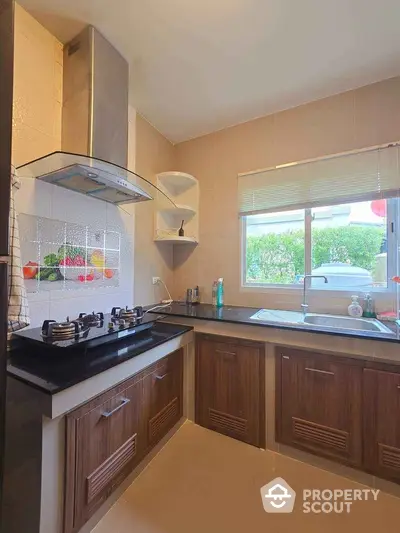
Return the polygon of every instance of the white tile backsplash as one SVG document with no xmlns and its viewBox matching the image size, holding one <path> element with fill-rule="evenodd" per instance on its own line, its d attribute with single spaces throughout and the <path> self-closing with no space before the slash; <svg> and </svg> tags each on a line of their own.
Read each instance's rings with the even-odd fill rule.
<svg viewBox="0 0 400 533">
<path fill-rule="evenodd" d="M 75 291 L 66 292 L 65 290 L 52 290 L 49 297 L 51 301 L 64 300 L 65 298 L 70 299 L 83 298 L 87 300 L 88 304 L 96 299 L 97 295 L 98 296 L 104 297 L 110 301 L 110 308 L 119 304 L 113 303 L 116 296 L 122 293 L 129 293 L 129 288 L 121 287 L 122 286 L 116 287 L 109 286 L 105 287 L 88 288 L 79 290 L 79 292 Z"/>
<path fill-rule="evenodd" d="M 43 321 L 50 318 L 50 301 L 34 301 L 30 300 L 29 303 L 30 320 L 31 320 L 30 328 L 34 327 L 38 327 L 42 325 Z"/>
<path fill-rule="evenodd" d="M 99 294 L 97 291 L 89 297 L 85 296 L 66 298 L 59 300 L 51 300 L 49 308 L 49 318 L 57 320 L 64 320 L 67 316 L 72 317 L 76 316 L 80 312 L 102 311 L 107 313 L 111 311 L 112 307 L 117 306 L 121 307 L 127 305 L 132 307 L 133 292 L 118 292 L 117 290 L 110 294 Z"/>
<path fill-rule="evenodd" d="M 37 327 L 46 319 L 62 320 L 67 316 L 76 317 L 79 312 L 103 311 L 108 313 L 113 306 L 133 306 L 133 253 L 134 217 L 115 206 L 101 201 L 87 198 L 83 195 L 32 179 L 24 179 L 16 199 L 16 208 L 20 215 L 22 251 L 30 251 L 23 259 L 24 265 L 35 253 L 35 249 L 28 250 L 29 246 L 38 246 L 40 258 L 34 257 L 39 263 L 41 257 L 50 253 L 57 253 L 59 245 L 65 241 L 65 231 L 69 232 L 67 240 L 76 244 L 82 240 L 82 245 L 88 238 L 88 245 L 104 250 L 104 246 L 114 250 L 105 252 L 109 268 L 117 268 L 115 276 L 108 282 L 116 286 L 80 288 L 71 283 L 70 290 L 66 281 L 63 290 L 49 282 L 40 282 L 39 292 L 28 292 L 31 320 L 31 327 Z M 44 211 L 57 215 L 57 221 L 53 217 L 39 218 L 33 217 L 42 217 L 43 202 L 31 200 L 38 197 L 37 192 L 43 189 L 47 197 Z M 38 244 L 28 242 L 39 234 L 41 242 L 44 238 L 49 242 Z M 30 217 L 23 216 L 22 209 L 28 209 Z M 86 237 L 83 224 L 88 225 L 88 232 Z M 35 224 L 40 224 L 38 232 Z M 25 282 L 32 284 L 35 280 Z M 50 225 L 48 219 L 53 220 Z M 51 193 L 48 188 L 54 189 Z"/>
<path fill-rule="evenodd" d="M 106 203 L 106 222 L 107 230 L 113 232 L 118 232 L 122 233 L 126 232 L 130 233 L 133 232 L 134 216 L 135 211 L 134 204 L 130 205 L 125 205 L 118 207 L 112 204 Z"/>
<path fill-rule="evenodd" d="M 83 194 L 68 190 L 58 186 L 52 185 L 54 190 L 51 206 L 51 218 L 62 220 L 68 222 L 86 225 L 92 225 L 95 230 L 106 229 L 106 202 L 87 197 Z"/>
<path fill-rule="evenodd" d="M 52 211 L 52 195 L 54 187 L 50 184 L 31 178 L 20 178 L 21 186 L 15 195 L 15 203 L 17 212 L 32 215 L 50 218 Z M 21 172 L 19 174 L 21 177 Z"/>
<path fill-rule="evenodd" d="M 30 293 L 28 297 L 29 301 L 29 305 L 30 305 L 32 301 L 33 303 L 40 302 L 45 302 L 49 303 L 50 302 L 51 292 L 49 291 L 39 291 L 41 292 L 36 292 Z M 35 280 L 29 280 L 29 282 L 33 282 Z"/>
</svg>

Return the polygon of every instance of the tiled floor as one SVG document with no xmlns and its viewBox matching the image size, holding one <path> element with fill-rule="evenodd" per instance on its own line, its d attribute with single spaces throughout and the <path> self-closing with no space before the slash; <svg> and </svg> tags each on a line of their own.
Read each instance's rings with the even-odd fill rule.
<svg viewBox="0 0 400 533">
<path fill-rule="evenodd" d="M 269 451 L 262 451 L 187 422 L 176 434 L 128 489 L 96 527 L 92 533 L 282 533 L 286 532 L 329 533 L 367 533 L 381 531 L 391 533 L 400 532 L 400 499 L 380 492 L 376 502 L 357 501 L 352 504 L 349 514 L 304 514 L 302 510 L 302 490 L 306 488 L 313 489 L 358 489 L 368 488 L 344 478 Z M 293 514 L 268 514 L 263 510 L 260 493 L 260 488 L 276 477 L 283 477 L 298 494 Z"/>
</svg>

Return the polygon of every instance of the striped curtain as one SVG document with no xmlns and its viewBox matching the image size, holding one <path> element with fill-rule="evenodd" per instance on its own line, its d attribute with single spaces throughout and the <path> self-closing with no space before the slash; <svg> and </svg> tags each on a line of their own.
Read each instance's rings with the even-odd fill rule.
<svg viewBox="0 0 400 533">
<path fill-rule="evenodd" d="M 20 183 L 14 172 L 12 172 L 12 180 L 10 204 L 9 225 L 9 249 L 10 261 L 8 270 L 9 274 L 8 286 L 9 290 L 8 297 L 8 331 L 10 335 L 13 332 L 28 326 L 30 322 L 27 296 L 23 276 L 21 260 L 18 223 L 15 209 L 14 198 L 14 191 L 20 188 Z"/>
</svg>

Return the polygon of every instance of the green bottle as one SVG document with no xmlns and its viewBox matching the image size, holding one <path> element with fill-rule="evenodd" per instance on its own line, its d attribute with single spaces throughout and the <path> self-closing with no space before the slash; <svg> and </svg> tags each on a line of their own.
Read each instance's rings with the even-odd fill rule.
<svg viewBox="0 0 400 533">
<path fill-rule="evenodd" d="M 224 304 L 224 291 L 223 278 L 219 278 L 217 284 L 216 304 L 217 307 L 222 307 Z"/>
</svg>

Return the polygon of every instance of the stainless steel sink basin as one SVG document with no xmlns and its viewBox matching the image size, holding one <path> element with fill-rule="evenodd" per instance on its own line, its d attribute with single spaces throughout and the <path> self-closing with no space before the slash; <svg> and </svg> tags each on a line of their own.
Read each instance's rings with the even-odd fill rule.
<svg viewBox="0 0 400 533">
<path fill-rule="evenodd" d="M 342 316 L 315 314 L 307 314 L 303 320 L 305 324 L 313 325 L 328 328 L 348 329 L 366 331 L 386 333 L 394 333 L 389 329 L 376 319 L 357 318 Z"/>
<path fill-rule="evenodd" d="M 303 322 L 304 316 L 302 312 L 280 310 L 266 309 L 261 309 L 249 318 L 253 320 L 268 322 L 272 322 L 285 324 L 297 324 Z"/>
<path fill-rule="evenodd" d="M 268 309 L 262 309 L 251 316 L 251 319 L 265 322 L 281 324 L 286 324 L 310 326 L 323 329 L 330 328 L 348 330 L 367 331 L 394 335 L 392 331 L 379 321 L 375 319 L 360 318 L 356 318 L 345 316 L 322 314 L 314 314 L 312 313 L 304 315 L 300 312 Z"/>
</svg>

